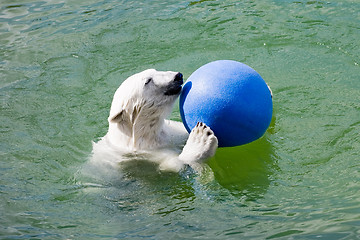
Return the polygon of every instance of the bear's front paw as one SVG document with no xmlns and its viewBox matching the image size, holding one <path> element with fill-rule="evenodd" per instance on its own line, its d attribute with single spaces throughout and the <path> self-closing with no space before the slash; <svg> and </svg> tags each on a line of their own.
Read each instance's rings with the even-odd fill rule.
<svg viewBox="0 0 360 240">
<path fill-rule="evenodd" d="M 198 122 L 196 126 L 192 130 L 182 152 L 179 157 L 184 162 L 189 164 L 193 162 L 201 162 L 215 155 L 215 153 L 218 146 L 218 141 L 212 130 L 202 122 Z"/>
</svg>

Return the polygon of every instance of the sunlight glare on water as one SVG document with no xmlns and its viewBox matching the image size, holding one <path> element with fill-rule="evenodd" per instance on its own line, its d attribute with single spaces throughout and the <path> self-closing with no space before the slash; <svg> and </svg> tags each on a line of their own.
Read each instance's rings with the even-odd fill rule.
<svg viewBox="0 0 360 240">
<path fill-rule="evenodd" d="M 273 0 L 245 1 L 117 1 L 3 0 L 0 4 L 0 80 L 1 111 L 0 174 L 0 239 L 104 239 L 108 238 L 165 239 L 360 239 L 360 86 L 359 75 L 360 3 L 352 0 L 320 1 L 277 1 Z M 182 72 L 186 78 L 199 67 L 212 60 L 227 59 L 240 61 L 254 68 L 272 88 L 274 109 L 272 123 L 263 138 L 244 146 L 218 149 L 216 155 L 208 163 L 211 169 L 208 176 L 200 176 L 188 169 L 180 174 L 159 172 L 154 164 L 139 160 L 122 164 L 122 171 L 106 177 L 84 176 L 80 173 L 91 152 L 92 144 L 106 133 L 108 112 L 113 94 L 124 79 L 137 72 L 149 68 Z M 181 120 L 177 105 L 170 118 Z"/>
</svg>

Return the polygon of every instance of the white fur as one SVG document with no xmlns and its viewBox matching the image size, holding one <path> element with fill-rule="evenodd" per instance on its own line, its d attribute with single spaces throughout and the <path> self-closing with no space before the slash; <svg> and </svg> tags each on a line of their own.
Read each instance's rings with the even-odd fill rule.
<svg viewBox="0 0 360 240">
<path fill-rule="evenodd" d="M 184 127 L 182 123 L 165 119 L 171 113 L 174 102 L 180 93 L 182 81 L 182 77 L 181 73 L 168 71 L 164 72 L 153 69 L 149 69 L 132 76 L 125 80 L 117 90 L 114 95 L 108 120 L 109 126 L 107 134 L 98 142 L 93 144 L 93 152 L 92 163 L 108 163 L 113 166 L 123 161 L 132 160 L 132 157 L 126 157 L 130 154 L 145 154 L 147 160 L 158 162 L 162 170 L 180 171 L 186 164 L 195 167 L 214 155 L 218 144 L 217 139 L 210 128 L 201 123 L 197 124 L 189 135 Z M 181 152 L 181 147 L 186 143 Z"/>
</svg>

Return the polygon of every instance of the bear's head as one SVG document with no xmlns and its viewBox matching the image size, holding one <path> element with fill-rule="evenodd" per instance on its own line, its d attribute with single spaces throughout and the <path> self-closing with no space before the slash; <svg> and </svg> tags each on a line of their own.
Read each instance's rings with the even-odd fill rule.
<svg viewBox="0 0 360 240">
<path fill-rule="evenodd" d="M 154 69 L 149 69 L 131 76 L 125 80 L 115 92 L 111 107 L 110 114 L 108 119 L 109 123 L 117 123 L 119 128 L 127 135 L 133 134 L 134 126 L 145 125 L 142 127 L 160 127 L 156 124 L 162 124 L 163 119 L 171 113 L 172 107 L 176 99 L 179 95 L 181 91 L 183 82 L 183 77 L 181 73 L 169 71 L 158 71 Z"/>
</svg>

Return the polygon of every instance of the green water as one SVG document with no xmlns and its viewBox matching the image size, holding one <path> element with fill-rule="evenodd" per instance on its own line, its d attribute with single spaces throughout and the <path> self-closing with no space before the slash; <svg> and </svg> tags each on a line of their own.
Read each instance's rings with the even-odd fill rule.
<svg viewBox="0 0 360 240">
<path fill-rule="evenodd" d="M 360 2 L 356 0 L 310 1 L 299 0 L 217 1 L 152 1 L 0 0 L 0 94 L 1 98 L 0 183 L 0 239 L 289 239 L 360 239 L 360 13 Z M 201 65 L 217 59 L 231 59 L 246 63 L 259 72 L 273 90 L 274 116 L 270 127 L 263 138 L 248 145 L 232 148 L 219 149 L 209 164 L 215 176 L 214 180 L 188 171 L 179 174 L 161 173 L 152 164 L 139 161 L 128 163 L 119 175 L 106 179 L 98 179 L 82 176 L 79 172 L 87 160 L 92 148 L 91 143 L 107 132 L 107 117 L 113 93 L 126 77 L 147 68 L 181 71 L 186 78 Z M 179 120 L 179 110 L 175 108 L 171 118 Z"/>
</svg>

